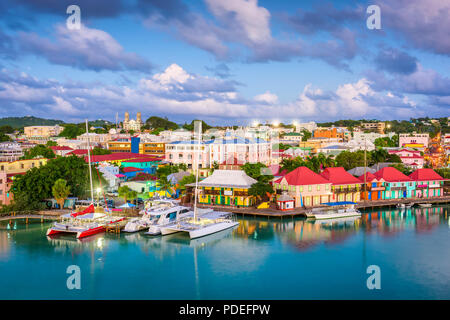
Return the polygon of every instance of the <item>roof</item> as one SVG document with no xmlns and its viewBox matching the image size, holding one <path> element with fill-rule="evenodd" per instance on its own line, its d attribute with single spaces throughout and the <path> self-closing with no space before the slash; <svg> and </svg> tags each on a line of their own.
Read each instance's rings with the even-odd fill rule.
<svg viewBox="0 0 450 320">
<path fill-rule="evenodd" d="M 151 156 L 137 153 L 125 152 L 117 152 L 119 153 L 115 153 L 103 155 L 91 155 L 91 161 L 93 162 L 112 161 L 129 160 L 139 158 L 148 158 Z M 84 161 L 88 162 L 88 158 L 86 156 Z"/>
<path fill-rule="evenodd" d="M 366 182 L 370 182 L 374 180 L 375 178 L 376 180 L 376 176 L 373 174 L 369 172 L 366 172 L 365 177 L 366 175 Z M 364 175 L 365 174 L 361 175 L 358 179 L 362 182 L 364 182 Z"/>
<path fill-rule="evenodd" d="M 394 150 L 388 150 L 388 154 L 389 153 L 393 154 L 403 152 L 416 153 L 420 154 L 420 151 L 418 150 L 411 150 L 403 148 L 404 149 Z"/>
<path fill-rule="evenodd" d="M 67 153 L 70 154 L 79 155 L 88 154 L 88 150 L 86 149 L 76 149 Z"/>
<path fill-rule="evenodd" d="M 394 164 L 396 163 L 390 162 L 382 162 L 375 164 L 370 167 L 376 171 L 380 171 L 378 170 L 382 169 L 386 167 L 389 167 Z"/>
<path fill-rule="evenodd" d="M 122 168 L 122 171 L 125 173 L 140 171 L 143 171 L 144 169 L 133 167 L 126 167 Z"/>
<path fill-rule="evenodd" d="M 58 151 L 71 150 L 75 150 L 67 146 L 50 146 L 50 150 L 51 148 L 54 151 Z"/>
<path fill-rule="evenodd" d="M 321 176 L 322 175 L 317 174 L 308 168 L 303 166 L 297 168 L 283 177 L 275 181 L 275 183 L 280 183 L 283 179 L 287 179 L 286 180 L 289 185 L 302 185 L 323 184 L 329 184 L 330 182 Z"/>
<path fill-rule="evenodd" d="M 432 169 L 428 168 L 421 168 L 423 169 L 418 169 L 409 175 L 410 178 L 416 181 L 431 180 L 446 180 L 437 173 Z"/>
<path fill-rule="evenodd" d="M 348 170 L 348 173 L 358 177 L 365 174 L 363 173 L 366 172 L 375 173 L 376 171 L 377 170 L 367 167 L 355 167 L 355 168 Z"/>
<path fill-rule="evenodd" d="M 385 167 L 374 174 L 377 179 L 381 179 L 381 178 L 388 182 L 411 181 L 411 180 L 412 179 L 400 172 L 400 171 L 393 167 Z"/>
<path fill-rule="evenodd" d="M 145 157 L 147 158 L 141 157 L 143 158 L 137 158 L 123 161 L 123 162 L 128 163 L 137 163 L 148 162 L 161 161 L 161 159 L 156 157 Z"/>
<path fill-rule="evenodd" d="M 361 181 L 349 173 L 342 167 L 329 167 L 331 168 L 326 168 L 320 175 L 331 182 L 333 185 L 354 184 L 359 184 L 362 182 Z"/>
<path fill-rule="evenodd" d="M 198 183 L 199 186 L 208 187 L 222 187 L 245 188 L 249 188 L 258 181 L 250 177 L 242 170 L 214 170 L 213 174 L 205 179 Z M 187 185 L 190 186 L 195 186 L 195 183 Z"/>
</svg>

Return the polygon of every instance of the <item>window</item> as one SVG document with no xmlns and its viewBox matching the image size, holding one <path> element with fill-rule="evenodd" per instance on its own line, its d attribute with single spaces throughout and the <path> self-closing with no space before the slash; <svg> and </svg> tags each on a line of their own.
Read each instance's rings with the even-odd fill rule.
<svg viewBox="0 0 450 320">
<path fill-rule="evenodd" d="M 303 192 L 303 186 L 300 186 L 299 189 L 300 192 Z"/>
<path fill-rule="evenodd" d="M 320 185 L 317 185 L 317 191 L 320 191 Z"/>
<path fill-rule="evenodd" d="M 310 184 L 308 187 L 308 191 L 312 192 L 310 191 L 312 191 L 312 186 Z"/>
</svg>

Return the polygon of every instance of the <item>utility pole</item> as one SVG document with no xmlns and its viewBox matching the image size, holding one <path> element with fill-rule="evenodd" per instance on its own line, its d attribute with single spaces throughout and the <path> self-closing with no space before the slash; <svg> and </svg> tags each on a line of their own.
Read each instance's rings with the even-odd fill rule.
<svg viewBox="0 0 450 320">
<path fill-rule="evenodd" d="M 365 200 L 368 200 L 367 190 L 366 175 L 367 161 L 366 150 L 367 152 L 366 143 L 366 139 L 365 137 L 365 141 L 364 156 L 364 192 Z"/>
</svg>

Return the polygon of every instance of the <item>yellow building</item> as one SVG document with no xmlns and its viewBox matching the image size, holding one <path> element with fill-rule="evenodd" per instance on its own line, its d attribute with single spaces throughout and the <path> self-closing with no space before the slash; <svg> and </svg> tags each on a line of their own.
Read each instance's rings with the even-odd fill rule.
<svg viewBox="0 0 450 320">
<path fill-rule="evenodd" d="M 150 155 L 155 156 L 165 156 L 165 143 L 159 142 L 141 142 L 139 145 L 139 153 L 142 154 Z M 131 145 L 130 143 L 130 147 L 131 149 Z"/>
<path fill-rule="evenodd" d="M 38 159 L 20 160 L 19 160 L 11 162 L 0 162 L 0 170 L 1 172 L 5 172 L 7 174 L 18 174 L 23 173 L 35 167 L 39 167 L 43 165 L 47 164 L 48 159 L 44 158 L 36 158 Z"/>
<path fill-rule="evenodd" d="M 107 148 L 113 153 L 120 152 L 131 152 L 131 142 L 129 141 L 109 141 L 107 144 Z"/>
</svg>

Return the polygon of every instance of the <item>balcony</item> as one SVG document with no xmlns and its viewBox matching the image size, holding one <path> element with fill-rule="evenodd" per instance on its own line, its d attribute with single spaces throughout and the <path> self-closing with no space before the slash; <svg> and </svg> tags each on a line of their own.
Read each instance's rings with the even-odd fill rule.
<svg viewBox="0 0 450 320">
<path fill-rule="evenodd" d="M 347 193 L 361 192 L 360 191 L 362 190 L 358 188 L 348 188 L 340 189 L 342 188 L 337 188 L 332 191 L 336 194 Z"/>
</svg>

